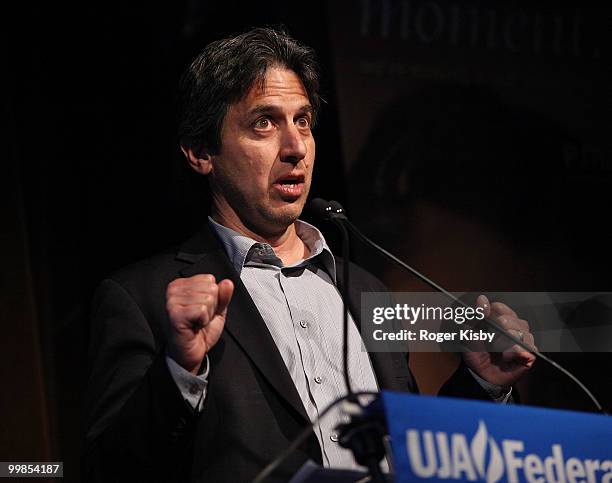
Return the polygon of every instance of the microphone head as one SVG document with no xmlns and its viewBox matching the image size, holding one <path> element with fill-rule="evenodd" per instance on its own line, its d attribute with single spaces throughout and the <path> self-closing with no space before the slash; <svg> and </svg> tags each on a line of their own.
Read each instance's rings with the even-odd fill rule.
<svg viewBox="0 0 612 483">
<path fill-rule="evenodd" d="M 311 201 L 309 206 L 313 214 L 318 217 L 322 219 L 329 219 L 332 211 L 331 203 L 321 198 L 315 198 L 311 200 Z"/>
<path fill-rule="evenodd" d="M 340 203 L 332 199 L 329 203 L 334 214 L 340 216 L 338 217 L 346 218 L 346 213 L 344 209 Z"/>
<path fill-rule="evenodd" d="M 323 219 L 328 220 L 334 218 L 341 218 L 346 219 L 343 207 L 339 203 L 335 201 L 327 201 L 320 198 L 315 198 L 311 201 L 309 206 L 315 216 L 319 217 Z"/>
</svg>

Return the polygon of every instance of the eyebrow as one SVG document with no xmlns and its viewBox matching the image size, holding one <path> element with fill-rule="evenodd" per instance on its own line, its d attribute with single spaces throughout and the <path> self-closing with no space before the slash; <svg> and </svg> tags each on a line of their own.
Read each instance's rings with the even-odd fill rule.
<svg viewBox="0 0 612 483">
<path fill-rule="evenodd" d="M 259 105 L 250 110 L 248 114 L 250 118 L 251 117 L 263 114 L 271 114 L 280 111 L 280 107 L 275 105 L 266 104 L 264 105 Z M 299 113 L 308 113 L 312 115 L 314 111 L 313 107 L 309 104 L 305 104 L 296 111 Z"/>
</svg>

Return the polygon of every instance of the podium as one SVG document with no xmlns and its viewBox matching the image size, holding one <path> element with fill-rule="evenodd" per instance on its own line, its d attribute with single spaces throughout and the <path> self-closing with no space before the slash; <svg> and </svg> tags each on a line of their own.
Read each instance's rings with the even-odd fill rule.
<svg viewBox="0 0 612 483">
<path fill-rule="evenodd" d="M 380 398 L 367 409 L 369 417 L 385 419 L 392 450 L 391 461 L 394 473 L 388 479 L 397 483 L 420 481 L 433 482 L 464 482 L 485 481 L 489 483 L 507 482 L 560 483 L 612 483 L 612 417 L 593 414 L 441 397 L 433 397 L 383 391 Z M 306 465 L 291 482 L 348 482 L 367 481 L 362 473 L 339 470 L 328 470 Z"/>
<path fill-rule="evenodd" d="M 601 415 L 514 405 L 505 405 L 451 398 L 419 396 L 384 391 L 381 395 L 393 453 L 393 463 L 396 483 L 415 481 L 439 482 L 460 481 L 564 483 L 612 482 L 612 418 Z"/>
</svg>

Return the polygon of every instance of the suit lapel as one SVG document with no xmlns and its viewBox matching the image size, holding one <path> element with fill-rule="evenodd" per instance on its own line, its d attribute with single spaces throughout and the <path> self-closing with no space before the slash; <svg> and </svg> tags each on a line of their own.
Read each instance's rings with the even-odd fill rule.
<svg viewBox="0 0 612 483">
<path fill-rule="evenodd" d="M 310 421 L 296 388 L 274 341 L 265 323 L 246 288 L 235 271 L 222 247 L 207 224 L 198 234 L 181 246 L 176 258 L 193 263 L 180 272 L 182 276 L 189 277 L 197 274 L 206 273 L 214 275 L 217 281 L 227 278 L 232 280 L 235 286 L 234 293 L 228 309 L 225 330 L 234 339 L 279 395 L 299 413 L 306 422 Z"/>
</svg>

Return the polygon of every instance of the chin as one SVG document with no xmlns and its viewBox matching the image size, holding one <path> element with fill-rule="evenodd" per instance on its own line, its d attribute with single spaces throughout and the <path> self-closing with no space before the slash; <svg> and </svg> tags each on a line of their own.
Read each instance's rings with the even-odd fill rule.
<svg viewBox="0 0 612 483">
<path fill-rule="evenodd" d="M 264 218 L 271 224 L 278 228 L 279 231 L 287 229 L 291 225 L 299 218 L 303 209 L 303 203 L 300 203 L 299 206 L 295 206 L 285 207 L 284 209 L 272 210 L 267 211 L 264 215 Z"/>
<path fill-rule="evenodd" d="M 287 227 L 294 223 L 299 217 L 301 213 L 301 210 L 297 211 L 293 210 L 290 212 L 285 212 L 277 215 L 275 218 L 276 223 L 280 226 Z"/>
</svg>

